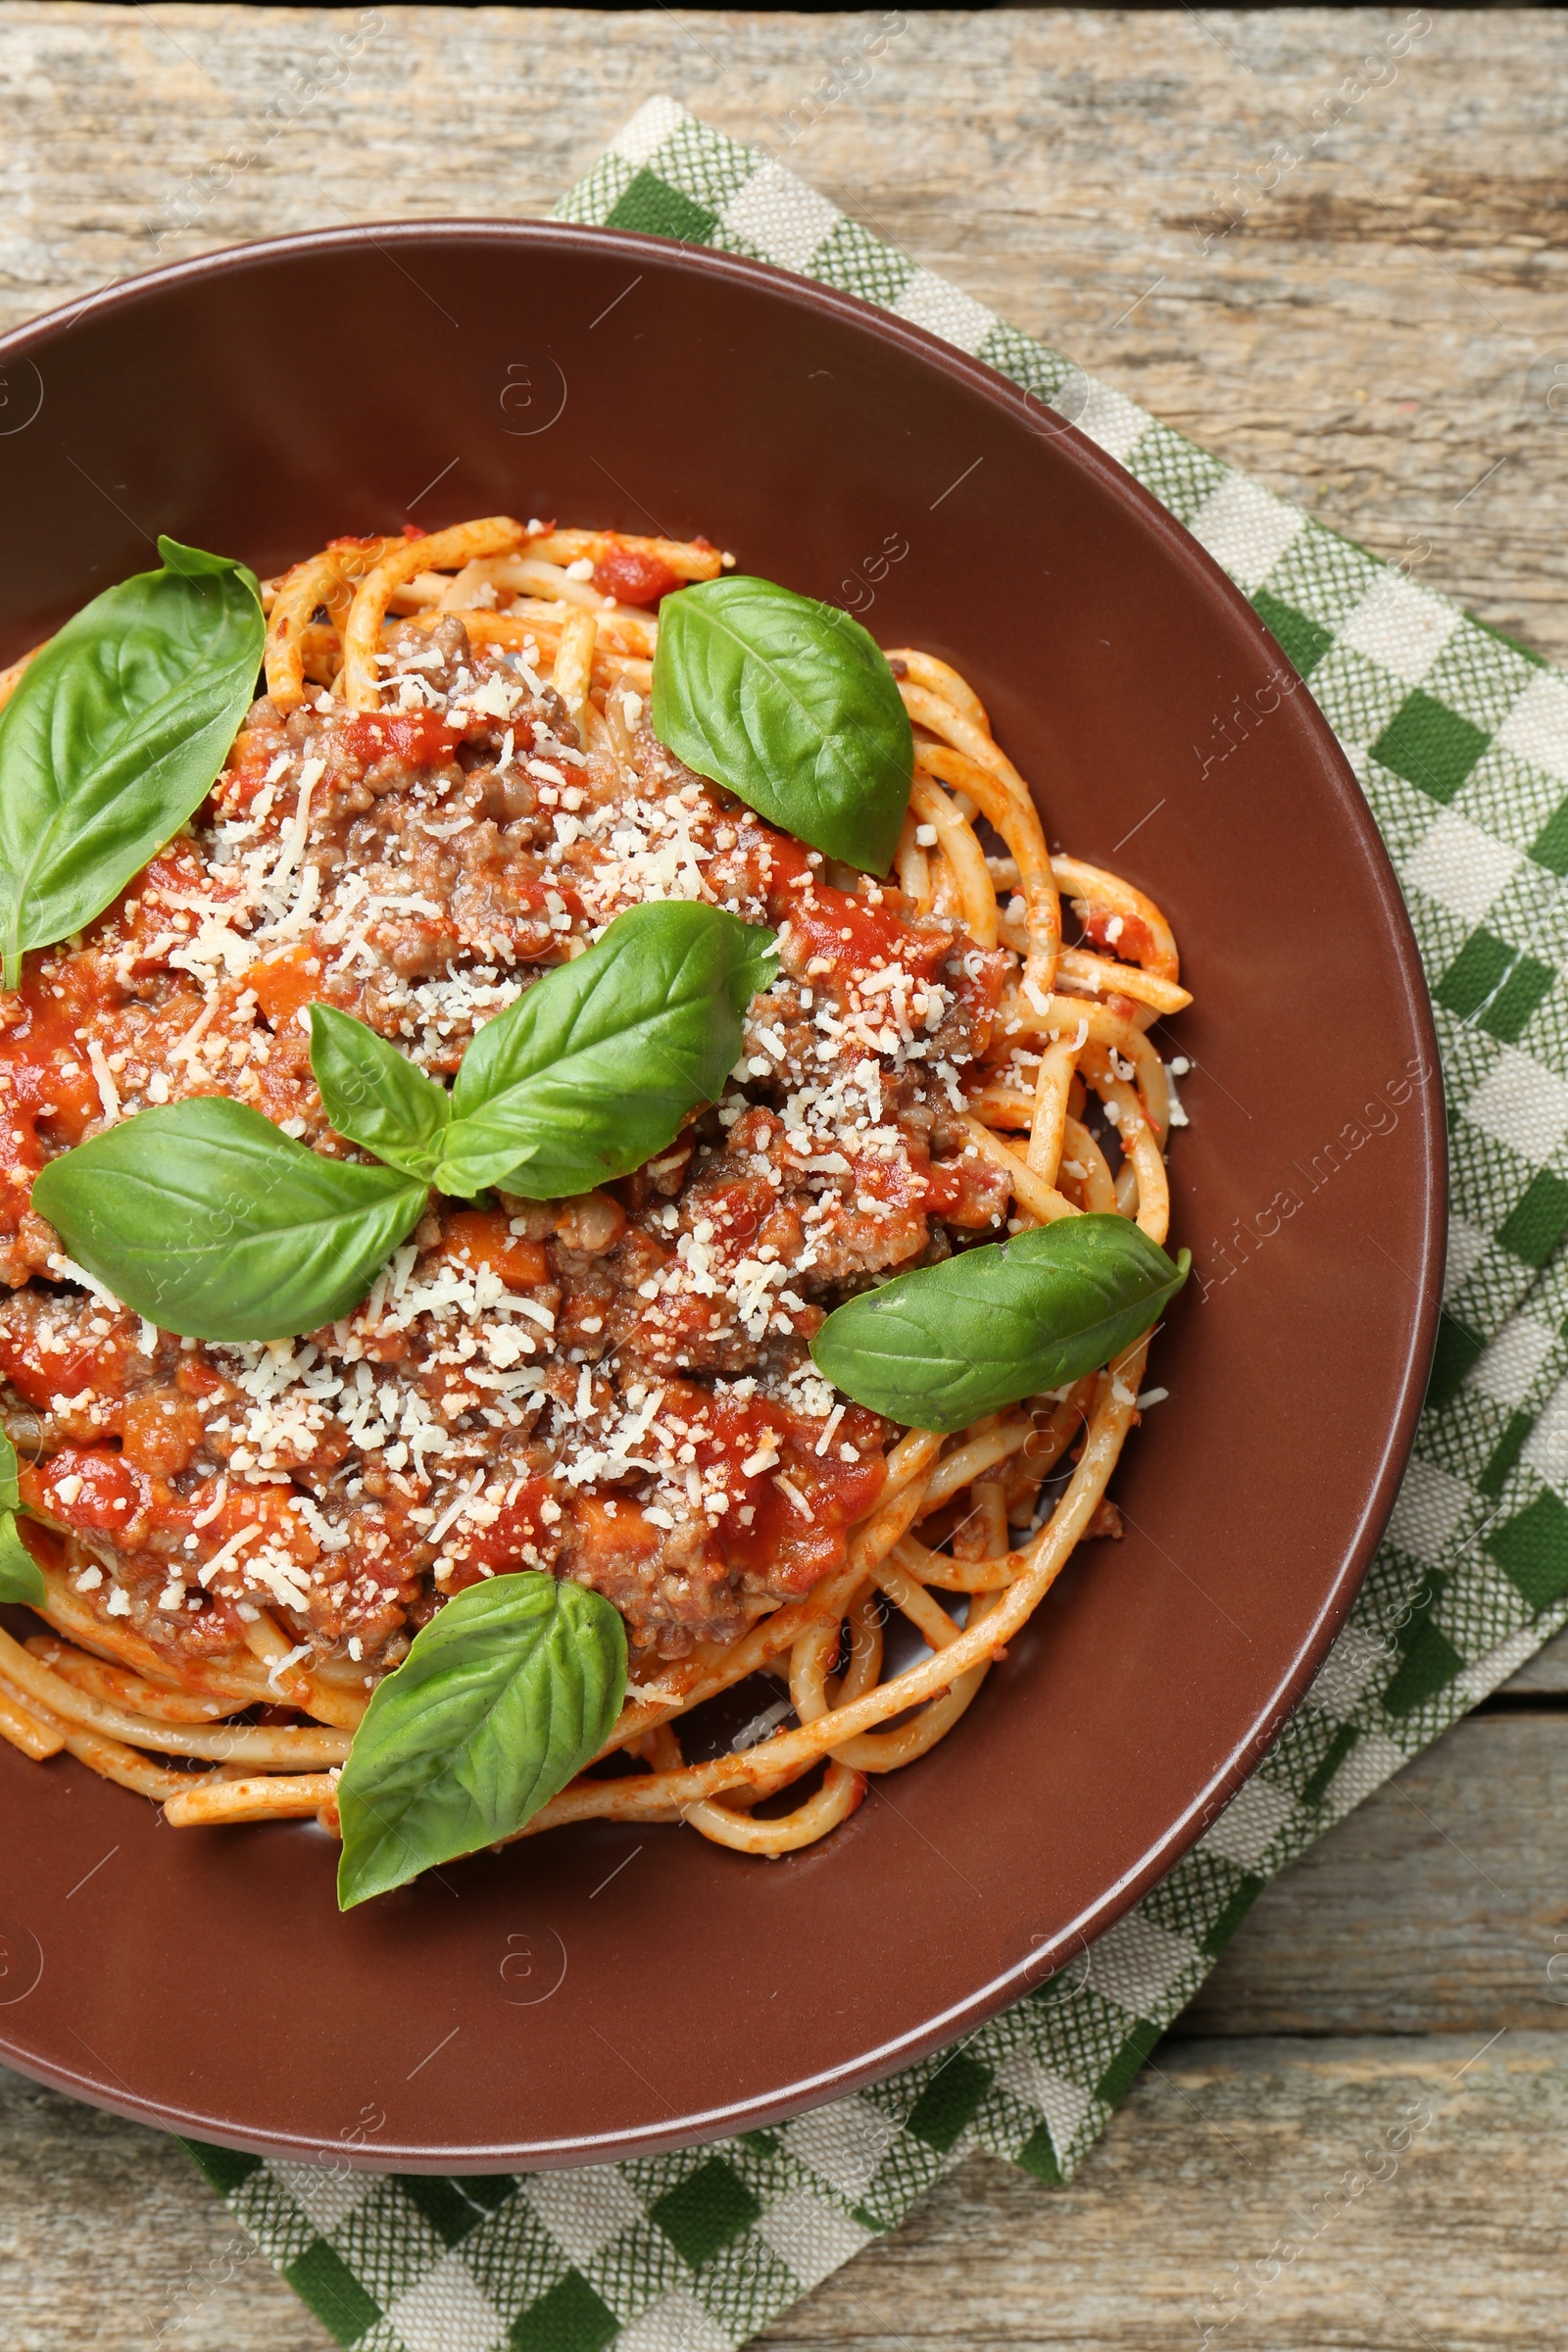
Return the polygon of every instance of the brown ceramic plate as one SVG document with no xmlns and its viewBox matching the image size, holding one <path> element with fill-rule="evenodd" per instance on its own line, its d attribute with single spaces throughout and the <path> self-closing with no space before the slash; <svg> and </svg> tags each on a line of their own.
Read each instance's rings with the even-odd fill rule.
<svg viewBox="0 0 1568 2352">
<path fill-rule="evenodd" d="M 229 252 L 124 284 L 0 344 L 1 662 L 107 583 L 150 564 L 159 529 L 275 569 L 333 535 L 500 512 L 684 535 L 704 530 L 753 571 L 859 607 L 874 634 L 942 654 L 973 679 L 1060 841 L 1145 885 L 1171 914 L 1198 1003 L 1167 1046 L 1197 1063 L 1173 1154 L 1174 1227 L 1200 1267 L 1157 1346 L 1154 1377 L 1172 1393 L 1133 1439 L 1116 1481 L 1129 1534 L 1082 1552 L 957 1733 L 815 1848 L 774 1864 L 733 1856 L 683 1831 L 597 1824 L 465 1864 L 342 1919 L 331 1894 L 335 1850 L 312 1824 L 174 1834 L 149 1805 L 62 1759 L 42 1769 L 0 1749 L 1 2057 L 37 2078 L 139 2119 L 271 2153 L 335 2157 L 368 2106 L 386 2116 L 364 2160 L 460 2172 L 603 2160 L 751 2127 L 845 2092 L 976 2025 L 1118 1916 L 1220 1812 L 1300 1694 L 1349 1605 L 1398 1485 L 1427 1371 L 1444 1219 L 1445 1156 L 1434 1041 L 1415 950 L 1386 856 L 1332 735 L 1253 613 L 1191 538 L 1107 457 L 990 370 L 910 325 L 759 266 L 626 235 L 545 225 L 457 222 L 335 232 Z M 1241 1810 L 1228 1843 L 1243 1858 L 1265 1827 Z"/>
</svg>

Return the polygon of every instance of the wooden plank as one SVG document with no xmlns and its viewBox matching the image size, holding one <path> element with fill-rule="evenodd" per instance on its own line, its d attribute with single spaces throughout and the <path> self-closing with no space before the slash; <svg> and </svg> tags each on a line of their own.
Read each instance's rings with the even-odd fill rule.
<svg viewBox="0 0 1568 2352">
<path fill-rule="evenodd" d="M 964 2160 L 892 2238 L 875 2243 L 777 2324 L 762 2344 L 899 2352 L 1002 2343 L 1020 2352 L 1170 2352 L 1237 2314 L 1220 2339 L 1254 2352 L 1358 2347 L 1373 2352 L 1560 2352 L 1563 2285 L 1561 2228 L 1568 2197 L 1568 2082 L 1557 2036 L 1510 2032 L 1487 2050 L 1476 2035 L 1165 2043 L 1071 2187 L 1054 2192 L 989 2158 Z M 144 2352 L 161 2339 L 184 2352 L 322 2352 L 327 2335 L 237 2237 L 225 2214 L 172 2143 L 0 2076 L 0 2236 L 7 2285 L 0 2340 L 9 2352 Z M 1250 2297 L 1236 2306 L 1236 2265 Z"/>
<path fill-rule="evenodd" d="M 265 2264 L 173 2140 L 36 2087 L 0 2068 L 0 2345 L 4 2352 L 150 2352 L 154 2346 L 200 2352 L 319 2352 L 330 2340 L 319 2323 Z"/>
<path fill-rule="evenodd" d="M 1524 1698 L 1568 1698 L 1568 1630 L 1550 1642 L 1509 1681 L 1500 1695 L 1506 1702 Z"/>
<path fill-rule="evenodd" d="M 1499 2027 L 1568 2030 L 1568 1919 L 1561 1890 L 1568 1882 L 1568 1715 L 1508 1713 L 1468 1718 L 1372 1796 L 1267 1887 L 1175 2031 L 1185 2036 L 1450 2032 L 1482 2036 Z"/>
<path fill-rule="evenodd" d="M 879 17 L 390 9 L 366 38 L 356 13 L 161 6 L 100 10 L 74 0 L 4 0 L 0 24 L 8 121 L 0 231 L 0 322 L 9 323 L 121 273 L 260 233 L 380 216 L 543 212 L 643 97 L 669 88 L 734 133 L 760 141 L 915 254 L 1322 515 L 1551 654 L 1568 655 L 1568 338 L 1557 95 L 1568 73 L 1568 18 L 1560 11 L 1435 12 L 1401 58 L 1388 48 L 1421 12 L 1294 9 L 1239 15 L 1032 11 L 912 16 L 874 61 L 858 49 Z M 845 53 L 869 80 L 835 103 L 822 94 Z"/>
<path fill-rule="evenodd" d="M 1557 2040 L 1511 2034 L 1485 2054 L 1467 2037 L 1165 2045 L 1070 2188 L 1042 2191 L 1011 2168 L 978 2159 L 942 2183 L 894 2239 L 874 2245 L 760 2339 L 767 2346 L 887 2348 L 1003 2345 L 1019 2352 L 1164 2352 L 1208 2341 L 1256 2352 L 1559 2352 L 1563 2340 L 1561 2225 L 1568 2188 L 1568 2093 Z"/>
</svg>

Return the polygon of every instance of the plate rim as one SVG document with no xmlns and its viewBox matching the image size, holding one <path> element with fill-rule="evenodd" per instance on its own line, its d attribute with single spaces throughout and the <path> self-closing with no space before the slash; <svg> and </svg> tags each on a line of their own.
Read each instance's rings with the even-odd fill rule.
<svg viewBox="0 0 1568 2352">
<path fill-rule="evenodd" d="M 1298 680 L 1295 696 L 1327 792 L 1366 869 L 1384 912 L 1401 982 L 1400 1006 L 1433 1074 L 1419 1095 L 1420 1207 L 1424 1225 L 1415 1308 L 1375 1474 L 1319 1610 L 1248 1732 L 1133 1866 L 1041 1949 L 885 2043 L 772 2090 L 667 2122 L 494 2146 L 398 2143 L 349 2153 L 335 2143 L 238 2130 L 18 2050 L 0 2020 L 0 2060 L 24 2077 L 142 2124 L 267 2158 L 343 2165 L 368 2172 L 517 2172 L 604 2163 L 700 2144 L 790 2118 L 885 2078 L 999 2013 L 1062 1966 L 1068 1951 L 1105 1933 L 1187 1853 L 1261 1762 L 1312 1681 L 1352 1607 L 1392 1512 L 1411 1453 L 1437 1338 L 1447 1217 L 1448 1177 L 1443 1074 L 1430 993 L 1392 858 L 1343 749 L 1312 695 L 1249 601 L 1188 528 L 1104 449 L 999 369 L 898 314 L 765 262 L 642 232 L 528 217 L 443 216 L 343 224 L 225 246 L 119 280 L 26 321 L 0 337 L 0 368 L 106 311 L 118 312 L 179 287 L 316 253 L 448 241 L 607 251 L 756 288 L 854 326 L 1004 410 L 1038 438 L 1063 444 L 1102 491 L 1135 515 L 1218 609 L 1251 626 Z"/>
</svg>

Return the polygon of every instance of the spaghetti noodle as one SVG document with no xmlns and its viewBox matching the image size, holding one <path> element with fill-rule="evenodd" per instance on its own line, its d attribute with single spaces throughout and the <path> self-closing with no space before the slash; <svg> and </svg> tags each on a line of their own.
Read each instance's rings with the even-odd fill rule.
<svg viewBox="0 0 1568 2352">
<path fill-rule="evenodd" d="M 601 1755 L 519 1834 L 590 1817 L 679 1822 L 737 1851 L 775 1856 L 816 1840 L 856 1809 L 870 1776 L 902 1769 L 947 1737 L 1085 1536 L 1120 1532 L 1104 1491 L 1137 1411 L 1148 1338 L 1105 1369 L 947 1437 L 893 1427 L 833 1394 L 805 1353 L 827 1299 L 977 1237 L 1110 1210 L 1163 1244 L 1170 1214 L 1163 1153 L 1177 1106 L 1150 1028 L 1190 1002 L 1160 909 L 1115 874 L 1049 851 L 1033 799 L 964 679 L 915 649 L 887 655 L 915 731 L 914 786 L 889 884 L 833 867 L 673 760 L 645 724 L 661 597 L 722 569 L 711 547 L 487 517 L 423 536 L 338 541 L 267 586 L 266 687 L 206 808 L 79 944 L 31 957 L 0 1037 L 9 1112 L 0 1356 L 49 1633 L 0 1641 L 0 1737 L 39 1762 L 63 1751 L 159 1802 L 174 1827 L 312 1816 L 336 1829 L 335 1780 L 373 1687 L 449 1594 L 523 1562 L 597 1585 L 626 1617 L 634 1660 L 625 1708 Z M 784 968 L 748 1016 L 745 1056 L 722 1100 L 633 1179 L 571 1202 L 434 1207 L 355 1314 L 307 1342 L 207 1347 L 139 1325 L 67 1258 L 24 1196 L 45 1160 L 135 1107 L 204 1092 L 231 1094 L 339 1155 L 305 1060 L 302 1010 L 316 997 L 350 1005 L 436 1075 L 537 970 L 578 953 L 621 906 L 662 897 L 703 897 L 779 925 Z M 758 1676 L 777 1694 L 715 1751 L 709 1705 Z M 1063 897 L 1083 928 L 1064 943 Z"/>
</svg>

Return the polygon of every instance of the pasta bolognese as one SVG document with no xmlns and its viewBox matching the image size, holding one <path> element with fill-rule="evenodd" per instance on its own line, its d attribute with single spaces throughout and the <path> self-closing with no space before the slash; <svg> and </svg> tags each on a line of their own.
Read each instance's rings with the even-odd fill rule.
<svg viewBox="0 0 1568 2352">
<path fill-rule="evenodd" d="M 858 1402 L 811 1352 L 834 1310 L 1032 1232 L 1116 1218 L 1161 1250 L 1170 1220 L 1164 1151 L 1181 1111 L 1151 1028 L 1189 1004 L 1169 924 L 1149 896 L 1108 870 L 1049 849 L 1035 803 L 966 680 L 931 654 L 886 651 L 911 762 L 890 864 L 868 871 L 791 831 L 662 738 L 658 649 L 684 598 L 739 578 L 713 546 L 490 517 L 424 534 L 337 541 L 262 587 L 266 676 L 200 806 L 74 938 L 27 951 L 0 1004 L 0 1375 L 41 1631 L 0 1638 L 0 1736 L 40 1762 L 63 1751 L 159 1803 L 176 1828 L 305 1817 L 340 1830 L 339 1780 L 372 1699 L 459 1595 L 526 1572 L 599 1595 L 625 1627 L 625 1697 L 604 1739 L 514 1834 L 591 1818 L 683 1822 L 723 1846 L 770 1857 L 809 1844 L 951 1731 L 1082 1540 L 1120 1531 L 1105 1488 L 1140 1406 L 1148 1329 L 1090 1369 L 942 1428 Z M 54 1163 L 168 1105 L 239 1103 L 320 1160 L 360 1166 L 362 1139 L 333 1122 L 318 1075 L 323 1007 L 348 1017 L 440 1088 L 490 1025 L 601 950 L 629 912 L 674 905 L 708 907 L 774 942 L 763 984 L 742 997 L 739 1056 L 664 1146 L 605 1183 L 545 1198 L 503 1181 L 423 1191 L 357 1303 L 281 1337 L 231 1338 L 167 1327 L 76 1257 L 29 1196 Z M 715 1741 L 699 1709 L 763 1676 L 746 1727 Z M 0 675 L 0 699 L 17 693 L 47 648 Z"/>
</svg>

